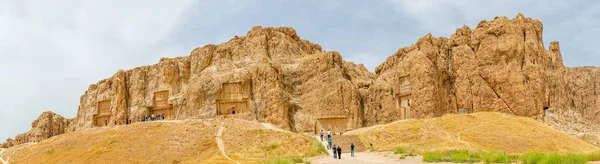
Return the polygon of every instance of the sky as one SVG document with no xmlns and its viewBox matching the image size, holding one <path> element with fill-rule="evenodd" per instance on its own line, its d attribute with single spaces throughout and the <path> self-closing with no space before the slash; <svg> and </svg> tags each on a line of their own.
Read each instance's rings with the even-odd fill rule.
<svg viewBox="0 0 600 164">
<path fill-rule="evenodd" d="M 545 48 L 553 40 L 559 40 L 564 61 L 567 66 L 600 65 L 599 45 L 600 27 L 600 1 L 510 0 L 503 1 L 435 0 L 376 0 L 370 1 L 348 0 L 317 0 L 295 1 L 269 0 L 208 0 L 204 1 L 186 0 L 169 1 L 147 0 L 106 0 L 100 1 L 88 0 L 35 1 L 29 0 L 0 0 L 0 144 L 5 139 L 27 131 L 31 128 L 31 124 L 42 112 L 50 110 L 68 118 L 75 117 L 80 98 L 90 85 L 111 76 L 119 70 L 157 63 L 163 57 L 187 56 L 194 48 L 209 44 L 217 44 L 225 42 L 237 35 L 242 36 L 254 26 L 292 26 L 301 38 L 319 44 L 325 49 L 339 51 L 344 60 L 363 64 L 371 71 L 399 48 L 413 44 L 419 38 L 429 33 L 437 37 L 449 37 L 456 29 L 465 25 L 473 28 L 482 20 L 491 20 L 496 16 L 506 16 L 513 18 L 521 11 L 525 16 L 541 20 L 544 26 L 543 35 Z"/>
</svg>

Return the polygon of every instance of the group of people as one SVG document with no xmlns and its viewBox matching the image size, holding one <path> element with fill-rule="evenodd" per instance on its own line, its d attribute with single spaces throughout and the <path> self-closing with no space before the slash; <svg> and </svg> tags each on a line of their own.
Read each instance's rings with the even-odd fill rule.
<svg viewBox="0 0 600 164">
<path fill-rule="evenodd" d="M 143 119 L 141 120 L 142 122 L 147 121 L 162 120 L 164 120 L 164 116 L 161 112 L 161 114 L 153 115 L 155 114 L 150 114 L 143 116 Z"/>
<path fill-rule="evenodd" d="M 328 128 L 327 132 L 327 136 L 328 142 L 327 148 L 328 150 L 331 149 L 333 150 L 333 155 L 334 159 L 341 159 L 342 150 L 341 145 L 334 145 L 332 146 L 333 141 L 331 136 L 331 132 Z M 350 146 L 351 153 L 351 157 L 354 157 L 354 145 L 352 142 Z M 320 137 L 321 141 L 324 141 L 324 133 L 322 129 L 320 132 Z M 344 132 L 340 132 L 339 135 L 342 135 L 343 133 Z M 335 131 L 333 134 L 336 135 Z"/>
</svg>

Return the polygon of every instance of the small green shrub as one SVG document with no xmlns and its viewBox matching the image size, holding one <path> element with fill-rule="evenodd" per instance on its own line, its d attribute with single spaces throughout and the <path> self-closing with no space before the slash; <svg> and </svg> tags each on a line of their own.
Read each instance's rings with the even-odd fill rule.
<svg viewBox="0 0 600 164">
<path fill-rule="evenodd" d="M 406 149 L 403 147 L 397 147 L 393 149 L 394 154 L 402 154 L 406 153 Z"/>
<path fill-rule="evenodd" d="M 418 154 L 413 151 L 409 151 L 409 152 L 405 154 L 408 156 L 412 156 L 410 157 L 416 156 L 418 156 L 416 155 Z"/>
<path fill-rule="evenodd" d="M 404 155 L 402 155 L 398 158 L 401 159 L 405 159 L 407 157 Z"/>
<path fill-rule="evenodd" d="M 491 163 L 509 163 L 519 161 L 525 164 L 584 164 L 590 161 L 600 160 L 600 152 L 598 152 L 587 154 L 559 154 L 557 153 L 549 154 L 542 152 L 532 152 L 521 155 L 510 155 L 506 153 L 493 151 L 491 152 L 478 151 L 460 150 L 452 150 L 446 151 L 423 152 L 423 162 L 445 162 L 468 163 L 478 162 Z M 407 157 L 408 154 L 402 155 Z M 397 152 L 395 148 L 393 152 Z"/>
<path fill-rule="evenodd" d="M 304 163 L 304 159 L 300 157 L 295 157 L 297 158 L 293 158 L 293 161 L 296 163 Z"/>
<path fill-rule="evenodd" d="M 423 154 L 423 161 L 426 162 L 443 162 L 444 156 L 441 152 L 427 152 Z"/>
<path fill-rule="evenodd" d="M 476 154 L 469 152 L 471 151 L 463 150 L 451 150 L 453 151 L 449 151 L 448 154 L 449 161 L 445 161 L 448 162 L 457 162 L 461 163 L 468 162 L 478 162 L 479 160 L 476 155 Z"/>
<path fill-rule="evenodd" d="M 599 161 L 600 159 L 600 151 L 592 153 L 591 153 L 587 155 L 587 160 L 590 161 Z"/>
<path fill-rule="evenodd" d="M 268 158 L 265 163 L 270 164 L 294 164 L 297 163 L 293 160 L 295 159 L 290 158 L 280 157 L 277 157 L 273 158 Z"/>
<path fill-rule="evenodd" d="M 426 162 L 451 162 L 464 163 L 468 162 L 469 163 L 476 162 L 480 161 L 478 157 L 480 155 L 476 152 L 472 152 L 467 150 L 450 150 L 452 151 L 448 151 L 440 152 L 442 151 L 431 152 L 427 152 L 423 153 L 423 161 Z"/>
<path fill-rule="evenodd" d="M 310 139 L 310 144 L 311 144 L 307 151 L 305 152 L 305 156 L 316 156 L 324 154 L 327 154 L 327 150 L 325 148 L 318 140 L 314 139 Z"/>
<path fill-rule="evenodd" d="M 265 163 L 270 164 L 290 164 L 303 163 L 310 164 L 310 162 L 306 161 L 301 157 L 271 157 L 273 158 L 268 158 Z"/>
<path fill-rule="evenodd" d="M 582 164 L 586 164 L 587 162 L 586 156 L 582 155 L 568 154 L 564 155 L 558 154 L 552 154 L 548 155 L 539 162 L 539 164 Z"/>
<path fill-rule="evenodd" d="M 480 158 L 486 163 L 509 163 L 511 162 L 513 157 L 505 153 L 494 152 L 490 152 L 488 153 L 482 153 Z"/>
<path fill-rule="evenodd" d="M 545 154 L 541 152 L 532 152 L 530 153 L 529 153 L 522 155 L 520 159 L 522 160 L 523 164 L 538 164 L 544 157 L 545 159 Z"/>
</svg>

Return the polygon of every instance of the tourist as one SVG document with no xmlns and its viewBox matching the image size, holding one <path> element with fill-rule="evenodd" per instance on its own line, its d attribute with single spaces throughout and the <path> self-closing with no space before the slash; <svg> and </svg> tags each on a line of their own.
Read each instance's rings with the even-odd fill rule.
<svg viewBox="0 0 600 164">
<path fill-rule="evenodd" d="M 339 146 L 337 147 L 338 159 L 341 159 L 341 153 L 342 151 L 341 146 Z"/>
<path fill-rule="evenodd" d="M 327 133 L 329 139 L 331 136 L 330 130 L 328 128 Z"/>
<path fill-rule="evenodd" d="M 331 148 L 332 143 L 332 139 L 330 136 L 328 139 L 328 149 Z"/>
<path fill-rule="evenodd" d="M 354 145 L 352 142 L 350 147 L 351 151 L 351 157 L 354 157 Z"/>
<path fill-rule="evenodd" d="M 323 140 L 324 133 L 322 129 L 320 132 L 320 138 L 322 142 Z"/>
<path fill-rule="evenodd" d="M 334 131 L 333 133 L 334 137 L 336 134 Z"/>
<path fill-rule="evenodd" d="M 336 145 L 334 145 L 332 149 L 333 149 L 333 154 L 335 160 L 337 157 L 337 152 Z"/>
</svg>

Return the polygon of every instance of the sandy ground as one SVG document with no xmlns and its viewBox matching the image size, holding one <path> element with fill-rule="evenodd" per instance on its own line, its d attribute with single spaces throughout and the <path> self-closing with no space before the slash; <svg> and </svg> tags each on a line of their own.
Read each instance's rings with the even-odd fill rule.
<svg viewBox="0 0 600 164">
<path fill-rule="evenodd" d="M 342 153 L 342 159 L 333 159 L 332 155 L 326 156 L 321 156 L 309 158 L 310 163 L 321 164 L 379 164 L 401 164 L 399 163 L 406 164 L 420 164 L 425 162 L 422 162 L 422 157 L 416 156 L 418 157 L 408 157 L 405 159 L 399 159 L 400 155 L 393 154 L 392 152 L 355 152 L 355 157 L 350 157 L 350 153 Z"/>
<path fill-rule="evenodd" d="M 311 163 L 320 164 L 381 164 L 401 164 L 399 163 L 406 164 L 419 164 L 426 163 L 422 161 L 422 156 L 408 157 L 404 159 L 399 159 L 401 155 L 397 154 L 393 154 L 393 152 L 355 152 L 354 157 L 351 157 L 351 154 L 349 152 L 345 153 L 342 153 L 342 159 L 334 159 L 332 153 L 332 149 L 327 151 L 331 154 L 322 156 L 312 157 L 308 159 Z M 323 141 L 322 143 L 324 147 L 327 147 L 327 142 Z M 320 140 L 319 136 L 314 136 L 315 139 Z"/>
<path fill-rule="evenodd" d="M 225 147 L 223 141 L 221 137 L 222 137 L 222 132 L 223 134 L 224 127 L 221 126 L 218 131 L 217 135 L 215 137 L 216 141 L 218 145 L 218 147 L 221 153 L 225 158 L 238 164 L 240 164 L 240 163 L 230 158 L 225 152 Z"/>
<path fill-rule="evenodd" d="M 370 151 L 362 152 L 355 152 L 355 156 L 351 158 L 350 153 L 342 153 L 342 159 L 334 159 L 331 150 L 327 151 L 331 154 L 329 155 L 318 156 L 309 158 L 308 159 L 311 163 L 318 164 L 385 164 L 431 164 L 429 163 L 423 162 L 423 156 L 405 157 L 405 159 L 399 159 L 401 155 L 397 154 L 392 154 L 394 153 L 390 151 L 382 152 L 368 152 Z M 600 161 L 590 161 L 589 164 L 600 164 Z M 452 164 L 452 162 L 439 162 L 438 164 Z M 327 142 L 320 142 L 326 147 Z M 320 140 L 317 135 L 314 139 Z M 482 163 L 481 161 L 477 163 Z"/>
</svg>

